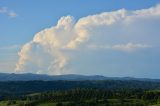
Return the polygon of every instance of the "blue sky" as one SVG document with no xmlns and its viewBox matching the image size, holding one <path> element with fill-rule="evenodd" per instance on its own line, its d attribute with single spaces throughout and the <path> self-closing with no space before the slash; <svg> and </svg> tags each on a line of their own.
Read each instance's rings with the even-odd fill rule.
<svg viewBox="0 0 160 106">
<path fill-rule="evenodd" d="M 86 0 L 85 2 L 81 0 L 30 0 L 0 0 L 0 72 L 26 72 L 48 74 L 66 74 L 70 73 L 81 74 L 98 74 L 112 77 L 119 76 L 145 77 L 154 78 L 160 78 L 160 56 L 159 58 L 160 49 L 159 36 L 160 32 L 158 28 L 160 25 L 159 8 L 160 0 L 152 0 L 148 1 L 144 0 L 134 0 L 130 1 L 126 0 L 102 0 L 101 2 L 97 0 Z M 150 13 L 149 8 L 152 8 L 153 13 Z M 42 35 L 38 35 L 36 34 L 41 31 Z M 109 12 L 110 12 L 109 16 L 105 14 Z M 74 41 L 75 37 L 79 40 Z M 42 38 L 41 36 L 45 36 L 47 38 Z M 51 47 L 53 43 L 56 46 Z M 145 12 L 141 11 L 145 8 Z M 112 12 L 116 12 L 114 16 Z M 66 25 L 66 29 L 62 28 Z M 70 31 L 75 29 L 77 31 Z M 118 10 L 122 10 L 119 13 Z M 87 16 L 91 16 L 88 19 Z M 112 16 L 113 20 L 110 19 Z M 124 17 L 120 15 L 125 15 Z M 81 24 L 87 23 L 84 25 Z"/>
</svg>

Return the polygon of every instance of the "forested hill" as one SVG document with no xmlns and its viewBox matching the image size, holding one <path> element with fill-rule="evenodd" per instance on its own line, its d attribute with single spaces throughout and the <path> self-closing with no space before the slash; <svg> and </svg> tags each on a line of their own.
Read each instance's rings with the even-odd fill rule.
<svg viewBox="0 0 160 106">
<path fill-rule="evenodd" d="M 89 75 L 91 76 L 83 75 L 70 74 L 64 75 L 54 75 L 50 76 L 52 75 L 36 74 L 27 73 L 25 74 L 17 74 L 11 73 L 13 74 L 4 73 L 0 73 L 0 81 L 32 81 L 36 80 L 47 81 L 65 80 L 66 81 L 77 81 L 92 80 L 123 80 L 121 81 L 126 80 L 130 80 L 143 81 L 147 81 L 160 82 L 160 79 L 156 79 L 142 78 L 125 77 L 107 77 L 99 75 Z"/>
<path fill-rule="evenodd" d="M 40 103 L 44 106 L 48 106 L 49 103 L 52 106 L 73 106 L 70 104 L 81 104 L 77 106 L 102 106 L 97 104 L 108 104 L 108 106 L 148 106 L 148 104 L 155 104 L 160 102 L 159 98 L 160 82 L 158 81 L 151 80 L 147 81 L 148 80 L 139 81 L 141 80 L 130 79 L 120 80 L 116 79 L 116 80 L 107 79 L 105 80 L 62 80 L 44 81 L 40 80 L 28 81 L 0 81 L 0 106 L 13 106 L 9 104 L 13 104 L 14 106 L 41 106 Z M 89 103 L 91 105 L 85 105 Z M 128 105 L 123 105 L 123 104 L 127 104 Z M 47 105 L 43 105 L 43 104 L 47 104 Z M 60 103 L 61 105 L 58 104 Z M 68 105 L 65 104 L 67 103 Z"/>
<path fill-rule="evenodd" d="M 7 95 L 17 95 L 33 93 L 37 92 L 41 92 L 61 90 L 65 90 L 77 88 L 81 88 L 96 89 L 105 89 L 112 90 L 129 89 L 148 89 L 146 90 L 153 89 L 160 89 L 160 82 L 142 81 L 136 81 L 130 80 L 130 81 L 112 80 L 100 80 L 98 81 L 10 81 L 0 82 L 0 96 Z"/>
<path fill-rule="evenodd" d="M 160 89 L 160 80 L 152 79 L 135 78 L 127 77 L 122 78 L 112 77 L 106 77 L 97 75 L 93 76 L 76 75 L 70 74 L 72 75 L 65 75 L 51 76 L 47 75 L 27 74 L 6 74 L 2 73 L 4 74 L 0 74 L 0 98 L 4 96 L 11 95 L 20 95 L 33 93 L 51 91 L 60 91 L 78 88 L 97 89 L 117 90 L 124 89 L 142 89 L 146 90 L 155 89 Z"/>
</svg>

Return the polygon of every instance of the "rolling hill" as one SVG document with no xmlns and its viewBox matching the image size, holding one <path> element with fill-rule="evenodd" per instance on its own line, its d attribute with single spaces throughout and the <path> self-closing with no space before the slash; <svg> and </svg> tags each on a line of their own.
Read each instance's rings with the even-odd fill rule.
<svg viewBox="0 0 160 106">
<path fill-rule="evenodd" d="M 160 82 L 160 79 L 156 79 L 142 78 L 124 77 L 107 77 L 100 75 L 89 75 L 91 76 L 83 75 L 72 74 L 60 75 L 50 75 L 40 74 L 36 74 L 28 73 L 20 74 L 10 73 L 12 74 L 6 73 L 0 73 L 0 81 L 32 81 L 36 80 L 47 81 L 64 80 L 71 81 L 77 81 L 92 80 L 130 80 L 145 81 L 149 81 Z"/>
</svg>

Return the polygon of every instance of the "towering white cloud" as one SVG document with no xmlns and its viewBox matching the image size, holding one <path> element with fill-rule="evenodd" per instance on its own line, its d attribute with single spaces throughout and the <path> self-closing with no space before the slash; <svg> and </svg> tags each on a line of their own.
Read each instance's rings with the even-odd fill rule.
<svg viewBox="0 0 160 106">
<path fill-rule="evenodd" d="M 67 70 L 65 66 L 68 62 L 70 59 L 68 55 L 67 54 L 68 51 L 73 51 L 77 49 L 80 45 L 85 46 L 84 44 L 93 40 L 93 43 L 104 43 L 99 41 L 98 39 L 100 35 L 107 36 L 114 32 L 115 38 L 115 39 L 122 41 L 123 43 L 125 38 L 126 39 L 127 45 L 119 44 L 111 47 L 114 49 L 119 50 L 130 51 L 136 48 L 145 48 L 149 47 L 144 44 L 142 46 L 141 42 L 136 41 L 132 41 L 134 43 L 129 43 L 127 42 L 132 42 L 129 40 L 134 40 L 123 36 L 123 38 L 119 40 L 121 34 L 122 35 L 127 33 L 128 32 L 123 30 L 127 27 L 132 27 L 139 24 L 135 24 L 135 21 L 143 19 L 147 19 L 146 22 L 151 19 L 153 17 L 160 17 L 160 5 L 157 5 L 157 6 L 147 9 L 138 10 L 134 11 L 128 11 L 124 9 L 119 10 L 111 12 L 104 12 L 100 14 L 92 15 L 86 17 L 80 18 L 76 23 L 76 20 L 71 16 L 61 17 L 57 24 L 57 25 L 50 28 L 45 29 L 39 32 L 34 36 L 33 40 L 29 42 L 24 45 L 19 53 L 19 60 L 16 66 L 16 71 L 23 72 L 29 72 L 34 70 L 36 74 L 37 73 L 41 73 L 58 74 L 67 73 Z M 119 33 L 119 30 L 122 30 L 123 33 Z M 106 42 L 106 43 L 110 43 L 107 40 L 106 38 Z M 129 29 L 132 30 L 133 28 Z M 94 38 L 95 36 L 96 40 Z"/>
<path fill-rule="evenodd" d="M 63 17 L 59 20 L 57 25 L 53 27 L 46 29 L 43 30 L 39 32 L 34 36 L 33 40 L 28 43 L 24 45 L 19 53 L 20 58 L 18 63 L 16 66 L 16 71 L 33 71 L 34 68 L 36 72 L 36 73 L 40 73 L 45 70 L 47 73 L 52 74 L 60 74 L 65 70 L 64 67 L 68 60 L 68 57 L 62 52 L 66 52 L 62 50 L 69 41 L 74 34 L 73 28 L 74 24 L 74 20 L 73 17 L 69 16 L 65 16 L 67 17 Z"/>
</svg>

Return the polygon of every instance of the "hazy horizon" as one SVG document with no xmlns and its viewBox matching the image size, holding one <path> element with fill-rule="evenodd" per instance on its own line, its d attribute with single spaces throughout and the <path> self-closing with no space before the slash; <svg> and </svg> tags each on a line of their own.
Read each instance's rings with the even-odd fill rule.
<svg viewBox="0 0 160 106">
<path fill-rule="evenodd" d="M 96 77 L 97 76 L 109 78 L 112 80 L 115 78 L 118 78 L 119 80 L 125 78 L 132 78 L 129 80 L 135 79 L 133 78 L 137 79 L 137 81 L 141 79 L 142 79 L 146 80 L 144 79 L 148 80 L 146 79 L 151 80 L 160 80 L 160 78 L 156 78 L 146 77 L 142 77 L 128 76 L 110 76 L 98 74 L 78 74 L 72 73 L 64 74 L 54 75 L 48 74 L 44 74 L 30 73 L 25 73 L 27 72 L 21 73 L 13 73 L 7 72 L 9 73 L 5 73 L 1 72 L 3 73 L 0 72 L 0 74 L 15 75 L 33 75 L 42 76 L 40 75 L 44 76 L 42 75 L 51 77 L 54 76 L 67 76 L 65 77 L 70 76 L 79 76 L 90 77 L 94 77 L 92 76 Z M 78 79 L 81 80 L 83 79 Z M 63 78 L 62 80 L 64 80 Z M 16 80 L 16 77 L 15 78 Z"/>
<path fill-rule="evenodd" d="M 69 74 L 92 75 L 101 75 L 109 77 L 126 77 L 147 78 L 160 79 L 160 29 L 160 0 L 154 0 L 146 2 L 145 0 L 137 0 L 131 1 L 125 0 L 121 1 L 113 0 L 102 0 L 101 2 L 97 0 L 93 1 L 89 0 L 84 2 L 80 0 L 75 1 L 73 0 L 68 1 L 60 0 L 33 1 L 29 0 L 26 1 L 16 0 L 11 1 L 7 0 L 0 0 L 0 73 L 32 73 L 37 74 L 60 75 Z"/>
</svg>

